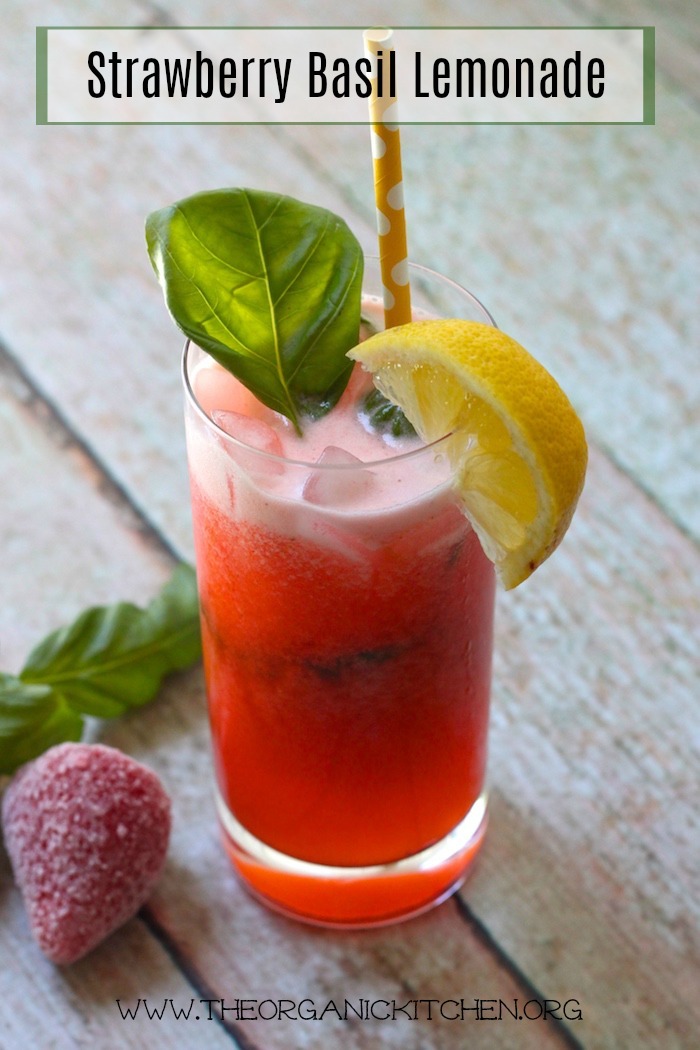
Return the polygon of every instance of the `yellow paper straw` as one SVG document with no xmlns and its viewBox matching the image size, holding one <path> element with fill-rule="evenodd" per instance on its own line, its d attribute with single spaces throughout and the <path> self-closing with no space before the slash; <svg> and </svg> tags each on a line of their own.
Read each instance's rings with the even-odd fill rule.
<svg viewBox="0 0 700 1050">
<path fill-rule="evenodd" d="M 389 94 L 389 76 L 393 31 L 389 29 L 369 29 L 364 32 L 365 55 L 372 61 L 372 89 L 369 105 L 380 264 L 382 278 L 385 324 L 388 328 L 411 321 L 411 309 L 407 243 L 399 133 L 396 96 Z M 377 75 L 379 60 L 382 64 L 381 97 L 378 90 L 379 80 Z"/>
</svg>

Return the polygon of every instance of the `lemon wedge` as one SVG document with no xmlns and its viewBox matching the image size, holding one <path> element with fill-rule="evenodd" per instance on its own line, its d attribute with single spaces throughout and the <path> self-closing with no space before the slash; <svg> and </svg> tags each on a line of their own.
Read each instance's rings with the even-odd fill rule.
<svg viewBox="0 0 700 1050">
<path fill-rule="evenodd" d="M 557 548 L 570 523 L 583 486 L 587 462 L 587 446 L 583 427 L 572 405 L 553 377 L 517 342 L 494 327 L 476 322 L 449 319 L 416 321 L 375 334 L 350 351 L 349 356 L 373 374 L 374 383 L 390 401 L 398 404 L 426 443 L 451 434 L 446 446 L 457 492 L 465 512 L 507 590 L 524 581 Z"/>
</svg>

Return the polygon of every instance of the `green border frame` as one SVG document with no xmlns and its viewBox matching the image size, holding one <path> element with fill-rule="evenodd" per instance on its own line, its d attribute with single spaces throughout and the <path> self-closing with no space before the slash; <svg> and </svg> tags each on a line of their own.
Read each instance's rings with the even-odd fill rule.
<svg viewBox="0 0 700 1050">
<path fill-rule="evenodd" d="M 36 125 L 49 125 L 48 116 L 48 31 L 49 27 L 36 27 Z"/>
<path fill-rule="evenodd" d="M 104 30 L 108 31 L 137 30 L 149 32 L 204 30 L 209 31 L 233 30 L 280 31 L 338 30 L 362 32 L 365 26 L 95 26 L 50 25 L 36 27 L 36 124 L 47 126 L 199 126 L 203 127 L 232 126 L 366 126 L 370 120 L 356 121 L 220 121 L 48 121 L 48 31 Z M 641 121 L 403 121 L 399 119 L 399 126 L 452 126 L 456 127 L 477 126 L 639 126 L 655 124 L 655 27 L 633 25 L 589 26 L 416 26 L 392 25 L 396 30 L 528 30 L 532 31 L 555 30 L 597 31 L 632 30 L 642 31 L 642 84 L 643 100 Z"/>
<path fill-rule="evenodd" d="M 643 37 L 643 124 L 654 125 L 655 121 L 655 27 L 642 27 Z"/>
</svg>

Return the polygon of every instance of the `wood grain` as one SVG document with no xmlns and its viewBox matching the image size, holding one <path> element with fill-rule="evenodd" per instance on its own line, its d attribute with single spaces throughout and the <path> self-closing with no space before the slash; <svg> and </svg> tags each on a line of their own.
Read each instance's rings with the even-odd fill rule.
<svg viewBox="0 0 700 1050">
<path fill-rule="evenodd" d="M 117 498 L 97 468 L 71 440 L 0 356 L 0 482 L 2 489 L 0 544 L 3 554 L 3 600 L 0 618 L 1 666 L 4 671 L 17 671 L 30 648 L 43 634 L 69 621 L 88 604 L 126 599 L 146 602 L 166 579 L 171 559 L 144 534 L 134 512 Z M 138 998 L 189 1000 L 194 994 L 189 982 L 141 921 L 135 918 L 86 959 L 61 971 L 47 962 L 31 939 L 18 891 L 12 886 L 9 860 L 0 849 L 0 1045 L 3 1050 L 31 1046 L 71 1049 L 98 1045 L 172 1047 L 181 1035 L 181 1025 L 167 1013 L 162 1023 L 150 1023 L 144 1018 L 122 1022 L 116 1001 L 133 1006 Z M 231 1046 L 229 1038 L 215 1025 L 209 1034 L 212 1047 Z M 114 1032 L 113 1043 L 104 1042 L 104 1030 Z"/>
</svg>

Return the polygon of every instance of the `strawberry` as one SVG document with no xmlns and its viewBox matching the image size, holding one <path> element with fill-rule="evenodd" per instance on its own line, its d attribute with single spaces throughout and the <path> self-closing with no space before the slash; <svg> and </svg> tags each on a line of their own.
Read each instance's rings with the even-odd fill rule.
<svg viewBox="0 0 700 1050">
<path fill-rule="evenodd" d="M 53 747 L 15 773 L 2 801 L 2 818 L 6 845 L 17 883 L 25 903 L 33 935 L 46 956 L 55 963 L 68 964 L 84 955 L 136 913 L 148 896 L 164 866 L 171 826 L 171 802 L 156 774 L 117 749 L 97 744 L 67 743 Z"/>
</svg>

